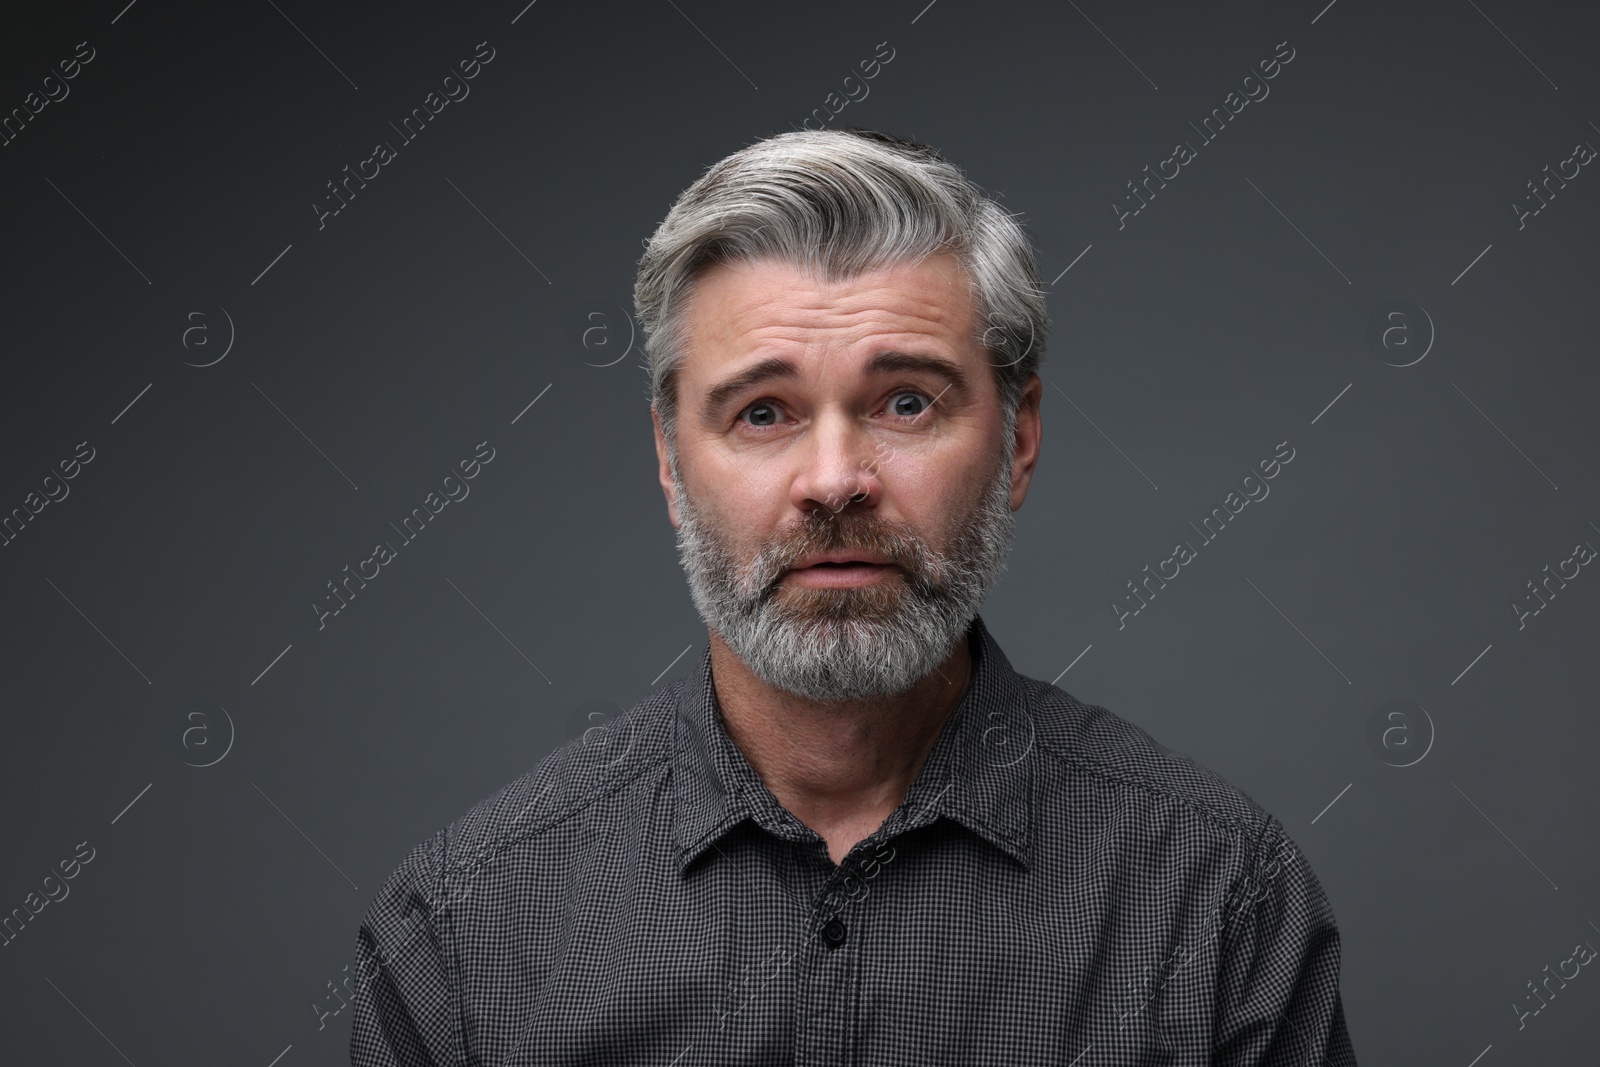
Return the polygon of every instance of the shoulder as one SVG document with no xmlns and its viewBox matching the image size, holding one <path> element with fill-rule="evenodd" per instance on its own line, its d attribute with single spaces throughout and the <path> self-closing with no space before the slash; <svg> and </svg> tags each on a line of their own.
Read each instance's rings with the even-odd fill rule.
<svg viewBox="0 0 1600 1067">
<path fill-rule="evenodd" d="M 1184 754 L 1167 748 L 1143 729 L 1100 706 L 1082 702 L 1055 685 L 1025 677 L 1022 681 L 1048 783 L 1062 789 L 1071 781 L 1092 783 L 1114 795 L 1119 804 L 1136 806 L 1192 825 L 1195 832 L 1209 835 L 1253 857 L 1283 832 L 1280 824 L 1241 788 Z"/>
<path fill-rule="evenodd" d="M 666 765 L 671 751 L 678 692 L 684 681 L 679 680 L 663 686 L 613 720 L 593 725 L 546 755 L 530 770 L 476 803 L 469 810 L 416 846 L 393 875 L 411 884 L 413 891 L 436 907 L 449 901 L 451 886 L 471 877 L 513 848 L 537 838 L 611 796 L 637 786 Z"/>
</svg>

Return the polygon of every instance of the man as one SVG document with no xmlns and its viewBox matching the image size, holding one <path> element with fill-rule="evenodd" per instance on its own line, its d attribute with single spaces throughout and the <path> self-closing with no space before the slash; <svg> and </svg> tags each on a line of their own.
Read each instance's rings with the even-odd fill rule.
<svg viewBox="0 0 1600 1067">
<path fill-rule="evenodd" d="M 694 602 L 710 632 L 699 666 L 601 729 L 592 729 L 413 851 L 378 895 L 360 931 L 352 1058 L 356 1065 L 535 1064 L 1076 1064 L 1354 1065 L 1338 987 L 1340 941 L 1325 893 L 1281 825 L 1236 788 L 1103 709 L 1015 672 L 976 612 L 1000 574 L 1041 447 L 1039 366 L 1047 322 L 1032 252 L 1016 222 L 929 148 L 862 131 L 800 131 L 766 139 L 719 162 L 681 196 L 648 244 L 635 289 L 649 357 L 659 473 Z"/>
</svg>

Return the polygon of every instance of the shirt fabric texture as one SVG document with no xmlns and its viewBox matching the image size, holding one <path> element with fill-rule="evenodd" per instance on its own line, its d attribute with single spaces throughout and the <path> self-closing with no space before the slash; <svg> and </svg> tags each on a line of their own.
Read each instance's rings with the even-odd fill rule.
<svg viewBox="0 0 1600 1067">
<path fill-rule="evenodd" d="M 662 686 L 621 716 L 560 747 L 527 773 L 416 847 L 382 887 L 359 929 L 351 1060 L 355 1067 L 501 1065 L 797 1065 L 965 1065 L 1355 1067 L 1339 993 L 1340 941 L 1329 899 L 1282 825 L 1235 786 L 1106 710 L 1015 672 L 979 616 L 969 629 L 973 677 L 898 809 L 835 866 L 821 837 L 781 806 L 727 734 L 712 685 L 709 645 L 696 672 Z"/>
</svg>

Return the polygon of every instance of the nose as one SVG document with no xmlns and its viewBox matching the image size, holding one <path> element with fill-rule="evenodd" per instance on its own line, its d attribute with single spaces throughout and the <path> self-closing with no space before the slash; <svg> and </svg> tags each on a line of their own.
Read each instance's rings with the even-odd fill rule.
<svg viewBox="0 0 1600 1067">
<path fill-rule="evenodd" d="M 843 413 L 829 411 L 818 415 L 799 453 L 802 465 L 791 485 L 791 500 L 795 507 L 806 512 L 821 510 L 836 514 L 851 503 L 870 508 L 881 502 L 883 488 L 878 473 L 879 462 L 872 435 Z"/>
</svg>

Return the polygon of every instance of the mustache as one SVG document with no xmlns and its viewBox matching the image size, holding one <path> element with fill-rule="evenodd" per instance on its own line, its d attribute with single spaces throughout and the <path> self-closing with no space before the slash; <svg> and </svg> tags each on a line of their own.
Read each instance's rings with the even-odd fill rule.
<svg viewBox="0 0 1600 1067">
<path fill-rule="evenodd" d="M 764 597 L 770 597 L 786 572 L 802 559 L 814 554 L 842 551 L 857 552 L 886 558 L 911 576 L 922 574 L 927 554 L 915 532 L 861 513 L 842 512 L 835 514 L 819 509 L 812 512 L 789 532 L 765 546 L 755 562 L 755 569 Z"/>
</svg>

